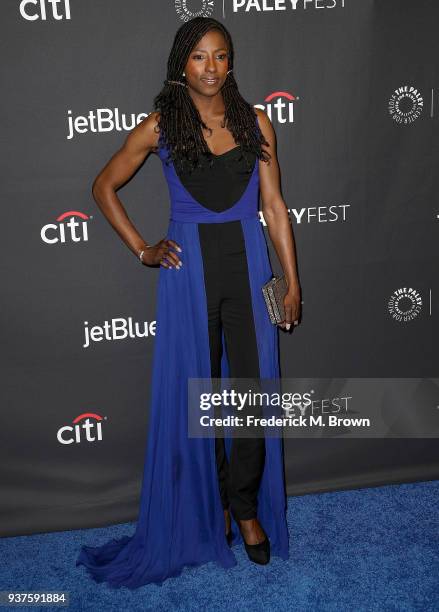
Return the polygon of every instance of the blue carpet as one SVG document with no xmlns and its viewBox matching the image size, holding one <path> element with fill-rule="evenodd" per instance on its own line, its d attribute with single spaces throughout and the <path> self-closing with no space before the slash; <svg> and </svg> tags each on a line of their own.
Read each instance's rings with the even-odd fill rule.
<svg viewBox="0 0 439 612">
<path fill-rule="evenodd" d="M 97 584 L 89 578 L 84 567 L 75 567 L 75 561 L 81 544 L 97 545 L 113 537 L 117 538 L 134 531 L 134 522 L 105 528 L 77 530 L 0 539 L 1 590 L 64 590 L 70 593 L 70 610 L 109 612 L 113 611 L 224 610 L 255 611 L 385 611 L 420 610 L 424 612 L 439 611 L 439 480 L 309 495 L 288 498 L 288 520 L 290 536 L 290 560 L 286 563 L 274 556 L 268 566 L 257 566 L 249 562 L 241 545 L 233 548 L 239 564 L 227 571 L 212 563 L 196 568 L 185 568 L 181 576 L 169 579 L 162 586 L 148 585 L 133 591 L 128 589 L 108 590 L 104 583 Z M 20 608 L 31 610 L 62 610 L 59 606 Z"/>
</svg>

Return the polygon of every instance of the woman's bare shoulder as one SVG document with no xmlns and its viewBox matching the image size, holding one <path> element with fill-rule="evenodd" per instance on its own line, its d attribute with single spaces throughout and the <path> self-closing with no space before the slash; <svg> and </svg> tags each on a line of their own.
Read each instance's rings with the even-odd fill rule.
<svg viewBox="0 0 439 612">
<path fill-rule="evenodd" d="M 263 133 L 268 132 L 270 133 L 273 129 L 271 121 L 268 115 L 264 110 L 260 108 L 254 107 L 258 120 L 259 125 Z"/>
<path fill-rule="evenodd" d="M 160 132 L 158 126 L 158 120 L 161 114 L 157 111 L 153 111 L 138 124 L 130 133 L 127 139 L 133 143 L 137 143 L 137 145 L 142 147 L 147 153 L 151 152 L 156 153 L 158 149 L 158 141 Z"/>
</svg>

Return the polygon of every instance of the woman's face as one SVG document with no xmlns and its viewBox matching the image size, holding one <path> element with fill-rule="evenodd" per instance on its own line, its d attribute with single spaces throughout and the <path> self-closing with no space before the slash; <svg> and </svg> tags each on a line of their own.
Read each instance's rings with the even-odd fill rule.
<svg viewBox="0 0 439 612">
<path fill-rule="evenodd" d="M 200 40 L 191 51 L 186 65 L 184 70 L 188 87 L 205 96 L 213 96 L 217 94 L 226 80 L 228 68 L 227 43 L 222 33 L 217 30 L 210 30 Z"/>
</svg>

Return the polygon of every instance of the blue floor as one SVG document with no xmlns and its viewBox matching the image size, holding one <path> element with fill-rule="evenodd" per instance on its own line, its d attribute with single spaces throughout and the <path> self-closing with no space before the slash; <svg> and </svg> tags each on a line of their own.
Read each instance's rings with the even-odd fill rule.
<svg viewBox="0 0 439 612">
<path fill-rule="evenodd" d="M 288 515 L 290 538 L 290 559 L 286 563 L 274 556 L 268 566 L 257 566 L 249 562 L 241 545 L 233 548 L 239 564 L 227 571 L 212 563 L 196 568 L 185 568 L 182 575 L 168 580 L 162 586 L 148 585 L 133 591 L 128 589 L 108 590 L 104 583 L 98 584 L 89 578 L 83 566 L 75 567 L 75 561 L 81 544 L 97 545 L 111 538 L 133 533 L 134 523 L 98 529 L 88 529 L 0 539 L 0 590 L 62 590 L 70 592 L 70 610 L 91 610 L 99 612 L 180 610 L 299 611 L 400 611 L 404 610 L 439 611 L 439 481 L 424 482 L 309 495 L 289 498 Z M 31 610 L 59 610 L 63 608 L 50 606 L 20 608 Z"/>
</svg>

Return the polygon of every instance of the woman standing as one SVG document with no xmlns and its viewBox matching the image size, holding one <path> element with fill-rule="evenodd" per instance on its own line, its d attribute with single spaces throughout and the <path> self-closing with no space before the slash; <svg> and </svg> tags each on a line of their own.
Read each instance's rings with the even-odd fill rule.
<svg viewBox="0 0 439 612">
<path fill-rule="evenodd" d="M 270 323 L 261 288 L 272 276 L 266 241 L 258 213 L 259 188 L 262 196 L 264 218 L 287 280 L 288 291 L 284 301 L 286 316 L 281 328 L 299 322 L 300 296 L 291 226 L 281 193 L 274 130 L 265 112 L 255 109 L 241 97 L 233 73 L 234 48 L 228 31 L 215 19 L 198 17 L 187 22 L 177 31 L 168 61 L 167 79 L 150 115 L 129 134 L 122 149 L 113 156 L 94 182 L 93 195 L 103 213 L 130 249 L 148 266 L 160 265 L 152 378 L 150 417 L 138 521 L 135 533 L 97 547 L 83 546 L 76 564 L 84 564 L 95 581 L 107 581 L 110 586 L 135 588 L 150 582 L 158 583 L 181 572 L 184 566 L 214 561 L 226 568 L 237 564 L 231 546 L 243 542 L 250 560 L 262 564 L 269 563 L 270 553 L 288 559 L 288 542 L 282 439 L 258 437 L 192 438 L 188 436 L 188 378 L 275 378 L 279 376 L 277 328 Z M 167 236 L 154 245 L 146 244 L 133 225 L 116 193 L 152 151 L 159 154 L 172 202 Z"/>
</svg>

